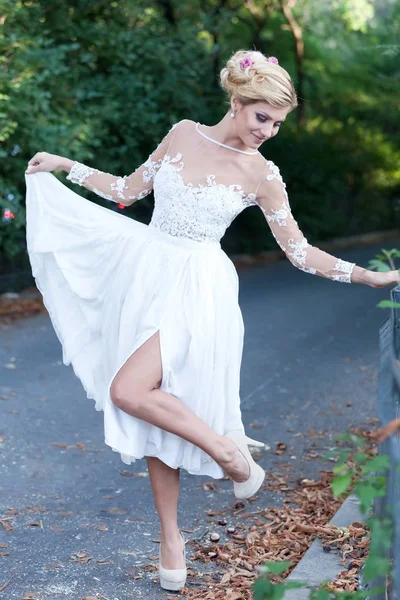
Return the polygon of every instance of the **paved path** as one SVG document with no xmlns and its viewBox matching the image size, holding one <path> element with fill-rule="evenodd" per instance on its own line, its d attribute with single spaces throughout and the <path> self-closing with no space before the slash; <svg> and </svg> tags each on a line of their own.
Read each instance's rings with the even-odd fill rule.
<svg viewBox="0 0 400 600">
<path fill-rule="evenodd" d="M 154 573 L 140 567 L 156 556 L 158 531 L 144 459 L 129 468 L 103 443 L 102 414 L 95 411 L 92 400 L 88 400 L 72 370 L 61 363 L 61 348 L 46 314 L 0 329 L 0 441 L 0 519 L 14 527 L 9 531 L 0 525 L 0 548 L 0 587 L 10 580 L 0 599 L 20 600 L 29 593 L 39 600 L 77 600 L 98 593 L 109 600 L 161 599 L 167 597 L 153 581 Z M 246 329 L 242 379 L 243 417 L 249 433 L 271 446 L 260 461 L 268 472 L 289 461 L 299 477 L 313 477 L 327 464 L 318 459 L 307 461 L 302 458 L 315 440 L 321 448 L 329 448 L 333 435 L 346 429 L 351 424 L 365 423 L 373 417 L 378 363 L 378 328 L 386 313 L 375 306 L 380 299 L 388 297 L 388 290 L 375 290 L 365 286 L 338 284 L 301 273 L 285 261 L 269 266 L 240 271 L 241 303 Z M 230 512 L 234 501 L 230 481 L 216 481 L 216 490 L 204 491 L 203 484 L 208 478 L 196 478 L 183 472 L 180 526 L 193 532 L 186 534 L 188 538 L 201 535 L 207 527 L 221 531 L 215 520 L 204 513 L 209 509 L 223 509 L 230 523 L 235 521 Z M 372 247 L 341 252 L 341 257 L 365 265 L 380 248 Z M 280 501 L 273 492 L 263 491 L 258 500 L 250 505 L 249 510 Z M 274 454 L 277 442 L 287 443 L 288 450 L 280 457 Z M 321 438 L 308 437 L 310 430 L 325 432 Z M 120 474 L 124 472 L 137 473 L 133 478 Z M 12 362 L 16 369 L 6 368 Z"/>
</svg>

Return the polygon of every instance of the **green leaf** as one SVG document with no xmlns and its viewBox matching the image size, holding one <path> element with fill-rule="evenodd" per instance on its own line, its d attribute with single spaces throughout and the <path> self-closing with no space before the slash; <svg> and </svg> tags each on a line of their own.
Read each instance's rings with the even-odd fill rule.
<svg viewBox="0 0 400 600">
<path fill-rule="evenodd" d="M 360 452 L 361 453 L 357 453 L 354 457 L 355 462 L 359 465 L 362 465 L 369 462 L 370 457 L 368 454 Z"/>
<path fill-rule="evenodd" d="M 385 494 L 385 488 L 380 489 L 373 485 L 370 481 L 361 480 L 356 483 L 354 488 L 354 492 L 360 500 L 360 508 L 362 512 L 366 512 L 371 506 L 374 499 L 378 497 L 383 497 Z"/>
<path fill-rule="evenodd" d="M 382 300 L 384 301 L 380 301 L 377 305 L 377 307 L 382 308 L 400 308 L 400 303 L 398 303 L 388 300 Z"/>
<path fill-rule="evenodd" d="M 366 581 L 371 581 L 377 576 L 385 576 L 388 574 L 390 566 L 390 562 L 387 558 L 379 556 L 370 556 L 365 563 L 363 571 L 363 576 Z"/>
<path fill-rule="evenodd" d="M 267 567 L 269 572 L 274 574 L 279 575 L 285 571 L 291 566 L 291 562 L 289 561 L 283 561 L 281 562 L 267 562 L 265 566 Z"/>
<path fill-rule="evenodd" d="M 280 600 L 284 597 L 285 591 L 284 585 L 280 584 L 272 584 L 268 581 L 260 579 L 253 583 L 252 588 L 254 592 L 254 596 L 253 600 Z"/>
<path fill-rule="evenodd" d="M 318 590 L 313 593 L 311 597 L 312 599 L 313 600 L 329 600 L 330 596 L 330 592 L 329 592 L 326 590 Z"/>
<path fill-rule="evenodd" d="M 339 475 L 334 478 L 331 484 L 332 489 L 334 497 L 336 498 L 340 496 L 347 491 L 351 484 L 352 478 L 351 474 L 347 474 L 343 475 Z"/>
<path fill-rule="evenodd" d="M 334 474 L 344 474 L 348 473 L 349 469 L 348 465 L 346 463 L 342 463 L 334 466 L 332 470 Z"/>
<path fill-rule="evenodd" d="M 290 581 L 286 581 L 284 585 L 286 590 L 297 589 L 307 587 L 307 582 Z"/>
<path fill-rule="evenodd" d="M 370 260 L 368 264 L 368 268 L 371 270 L 376 270 L 382 272 L 391 270 L 390 265 L 387 264 L 387 263 L 377 259 L 372 259 L 374 260 Z"/>
<path fill-rule="evenodd" d="M 383 472 L 389 469 L 390 465 L 390 458 L 386 455 L 378 455 L 367 462 L 363 467 L 363 473 L 366 474 L 377 472 Z"/>
</svg>

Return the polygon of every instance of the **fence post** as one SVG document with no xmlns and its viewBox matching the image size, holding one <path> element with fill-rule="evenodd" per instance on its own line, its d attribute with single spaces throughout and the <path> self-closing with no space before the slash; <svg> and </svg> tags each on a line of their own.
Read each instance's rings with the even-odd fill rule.
<svg viewBox="0 0 400 600">
<path fill-rule="evenodd" d="M 389 318 L 383 323 L 380 329 L 380 367 L 378 389 L 377 410 L 382 426 L 387 425 L 390 421 L 400 418 L 400 308 L 392 308 Z M 379 446 L 379 454 L 388 456 L 390 460 L 390 467 L 387 478 L 385 497 L 377 499 L 374 503 L 374 515 L 379 518 L 389 517 L 392 521 L 393 528 L 390 553 L 387 557 L 392 563 L 392 573 L 393 579 L 389 590 L 373 597 L 376 600 L 384 600 L 388 598 L 392 600 L 400 599 L 400 461 L 400 436 L 392 435 Z M 400 286 L 391 291 L 391 298 L 393 302 L 400 303 Z M 372 587 L 379 586 L 386 588 L 387 582 L 381 577 L 372 582 Z M 386 554 L 383 547 L 382 554 Z"/>
</svg>

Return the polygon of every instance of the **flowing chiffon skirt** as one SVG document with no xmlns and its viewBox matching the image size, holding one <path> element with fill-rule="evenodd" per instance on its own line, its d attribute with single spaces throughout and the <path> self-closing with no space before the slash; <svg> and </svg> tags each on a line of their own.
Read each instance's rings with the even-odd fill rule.
<svg viewBox="0 0 400 600">
<path fill-rule="evenodd" d="M 243 429 L 240 407 L 239 387 L 244 327 L 238 300 L 238 276 L 231 261 L 216 243 L 203 243 L 173 236 L 91 202 L 72 191 L 50 173 L 26 175 L 27 191 L 27 246 L 33 275 L 61 344 L 63 363 L 72 366 L 88 397 L 95 400 L 95 409 L 104 411 L 105 443 L 120 455 L 126 465 L 145 456 L 155 456 L 171 467 L 184 469 L 190 473 L 220 478 L 225 474 L 211 457 L 196 446 L 173 434 L 127 414 L 113 404 L 110 398 L 110 386 L 115 376 L 130 356 L 155 333 L 159 331 L 162 366 L 161 389 L 174 395 L 219 434 L 235 429 Z"/>
</svg>

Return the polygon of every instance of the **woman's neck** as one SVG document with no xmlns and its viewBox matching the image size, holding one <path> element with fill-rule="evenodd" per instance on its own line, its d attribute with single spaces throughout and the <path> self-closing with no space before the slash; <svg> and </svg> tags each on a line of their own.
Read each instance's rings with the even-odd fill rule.
<svg viewBox="0 0 400 600">
<path fill-rule="evenodd" d="M 244 144 L 242 140 L 237 133 L 235 118 L 230 117 L 230 111 L 215 125 L 207 128 L 206 133 L 212 138 L 218 142 L 246 152 L 254 152 L 254 148 L 250 148 Z"/>
</svg>

